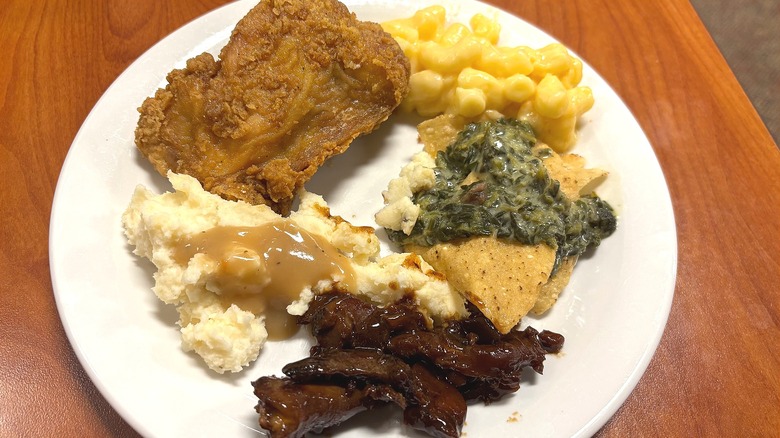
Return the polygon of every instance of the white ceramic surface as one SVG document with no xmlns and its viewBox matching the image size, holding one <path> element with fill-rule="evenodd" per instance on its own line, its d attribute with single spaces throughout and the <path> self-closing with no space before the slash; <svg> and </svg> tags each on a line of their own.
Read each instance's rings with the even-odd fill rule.
<svg viewBox="0 0 780 438">
<path fill-rule="evenodd" d="M 152 264 L 133 256 L 122 234 L 120 218 L 137 183 L 161 192 L 170 188 L 166 180 L 155 173 L 134 147 L 133 136 L 139 103 L 164 83 L 166 72 L 184 65 L 185 60 L 206 50 L 217 54 L 235 24 L 256 2 L 244 0 L 222 7 L 181 28 L 145 53 L 114 82 L 89 115 L 74 141 L 61 172 L 53 204 L 50 234 L 50 265 L 57 304 L 66 332 L 84 368 L 113 407 L 139 432 L 147 436 L 253 436 L 258 433 L 251 379 L 280 372 L 282 365 L 305 356 L 310 342 L 305 333 L 283 343 L 269 343 L 258 360 L 241 374 L 220 376 L 204 367 L 198 357 L 180 350 L 175 310 L 159 302 L 152 293 Z M 580 260 L 571 282 L 552 311 L 540 319 L 529 318 L 525 323 L 562 333 L 567 339 L 563 354 L 546 360 L 544 377 L 528 374 L 519 392 L 489 406 L 471 405 L 464 430 L 469 438 L 499 436 L 563 437 L 592 435 L 609 419 L 635 386 L 651 358 L 663 332 L 673 296 L 677 253 L 674 219 L 666 183 L 648 140 L 618 95 L 586 64 L 582 84 L 592 87 L 597 105 L 584 116 L 576 152 L 585 156 L 590 164 L 610 170 L 610 178 L 598 191 L 619 210 L 619 229 L 596 251 Z M 362 225 L 374 226 L 373 215 L 382 205 L 381 191 L 418 148 L 413 119 L 396 115 L 376 132 L 357 140 L 346 153 L 329 161 L 306 187 L 324 196 L 335 213 Z M 344 2 L 362 19 L 377 21 L 406 16 L 418 8 L 435 3 L 445 4 L 453 20 L 465 22 L 477 11 L 497 16 L 503 24 L 501 44 L 540 47 L 554 40 L 522 20 L 476 1 L 349 0 Z M 384 409 L 374 414 L 363 414 L 336 430 L 341 437 L 418 435 L 402 425 L 398 410 Z"/>
</svg>

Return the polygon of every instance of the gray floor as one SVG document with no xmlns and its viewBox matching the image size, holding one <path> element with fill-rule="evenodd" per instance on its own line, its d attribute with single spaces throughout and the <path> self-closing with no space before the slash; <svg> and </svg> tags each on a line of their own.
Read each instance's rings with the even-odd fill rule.
<svg viewBox="0 0 780 438">
<path fill-rule="evenodd" d="M 780 0 L 690 0 L 693 5 L 769 130 L 776 143 L 780 143 Z"/>
</svg>

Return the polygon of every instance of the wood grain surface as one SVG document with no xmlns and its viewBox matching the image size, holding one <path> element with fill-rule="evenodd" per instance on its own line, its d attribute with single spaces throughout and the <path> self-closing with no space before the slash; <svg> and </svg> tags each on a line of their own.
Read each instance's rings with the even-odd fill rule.
<svg viewBox="0 0 780 438">
<path fill-rule="evenodd" d="M 650 139 L 669 184 L 678 229 L 679 259 L 675 298 L 665 334 L 647 372 L 625 404 L 597 435 L 604 437 L 647 436 L 780 436 L 780 157 L 779 151 L 689 3 L 683 0 L 646 1 L 568 0 L 491 0 L 496 5 L 540 27 L 574 50 L 596 69 L 626 102 Z M 52 198 L 60 169 L 74 136 L 94 104 L 112 82 L 134 59 L 173 30 L 226 2 L 218 0 L 106 0 L 102 1 L 6 0 L 0 4 L 0 43 L 6 60 L 0 64 L 0 218 L 0 418 L 0 436 L 136 436 L 88 379 L 66 338 L 56 310 L 48 267 L 48 229 Z"/>
</svg>

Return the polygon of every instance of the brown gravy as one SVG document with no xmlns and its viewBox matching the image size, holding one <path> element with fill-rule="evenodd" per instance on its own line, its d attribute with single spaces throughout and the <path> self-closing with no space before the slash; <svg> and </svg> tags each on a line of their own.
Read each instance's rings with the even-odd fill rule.
<svg viewBox="0 0 780 438">
<path fill-rule="evenodd" d="M 195 254 L 203 253 L 219 263 L 216 273 L 209 281 L 210 289 L 219 291 L 223 303 L 226 307 L 234 303 L 243 309 L 266 317 L 266 327 L 270 339 L 277 340 L 288 338 L 297 332 L 296 318 L 286 313 L 286 306 L 299 299 L 302 289 L 316 285 L 319 281 L 339 277 L 340 289 L 351 290 L 355 280 L 349 260 L 323 237 L 309 233 L 287 219 L 255 227 L 219 226 L 182 240 L 176 248 L 174 256 L 179 263 L 186 264 Z"/>
</svg>

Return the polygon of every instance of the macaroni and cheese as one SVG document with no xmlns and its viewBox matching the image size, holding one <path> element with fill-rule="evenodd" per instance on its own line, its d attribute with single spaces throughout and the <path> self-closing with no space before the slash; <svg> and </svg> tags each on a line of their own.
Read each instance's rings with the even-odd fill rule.
<svg viewBox="0 0 780 438">
<path fill-rule="evenodd" d="M 582 62 L 570 55 L 562 44 L 553 44 L 537 49 L 522 46 L 506 47 L 498 45 L 501 27 L 498 21 L 481 14 L 473 15 L 468 26 L 460 23 L 446 25 L 446 11 L 443 6 L 435 5 L 418 11 L 411 17 L 382 23 L 383 28 L 395 38 L 411 62 L 410 92 L 401 107 L 427 117 L 448 113 L 470 118 L 499 117 L 503 116 L 522 119 L 531 123 L 540 139 L 560 153 L 569 149 L 576 143 L 575 127 L 578 118 L 592 107 L 594 101 L 589 87 L 578 86 L 582 76 Z"/>
</svg>

